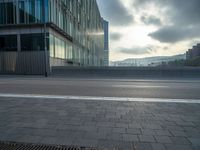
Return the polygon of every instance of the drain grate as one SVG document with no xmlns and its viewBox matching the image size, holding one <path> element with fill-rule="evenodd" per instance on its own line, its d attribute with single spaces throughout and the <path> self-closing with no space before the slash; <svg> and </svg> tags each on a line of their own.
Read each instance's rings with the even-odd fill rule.
<svg viewBox="0 0 200 150">
<path fill-rule="evenodd" d="M 0 141 L 0 150 L 99 150 L 101 149 L 91 148 L 82 147 L 74 146 L 58 146 L 50 145 L 36 144 L 22 143 L 10 142 L 6 142 Z"/>
</svg>

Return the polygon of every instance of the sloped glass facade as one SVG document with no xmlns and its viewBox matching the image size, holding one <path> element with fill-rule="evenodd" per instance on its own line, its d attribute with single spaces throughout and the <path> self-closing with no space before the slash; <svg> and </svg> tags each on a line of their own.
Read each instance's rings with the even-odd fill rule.
<svg viewBox="0 0 200 150">
<path fill-rule="evenodd" d="M 48 11 L 48 0 L 0 0 L 0 25 L 5 24 L 23 24 L 36 23 L 40 23 L 44 21 L 44 17 L 45 19 L 43 10 L 44 10 L 45 8 L 46 12 Z M 48 18 L 48 14 L 47 12 L 46 14 L 46 18 Z"/>
<path fill-rule="evenodd" d="M 109 66 L 109 25 L 108 21 L 104 20 L 103 19 L 104 25 L 104 66 Z"/>
<path fill-rule="evenodd" d="M 103 65 L 104 34 L 103 29 L 103 22 L 97 5 L 96 0 L 0 0 L 0 26 L 11 26 L 9 27 L 24 25 L 19 28 L 22 28 L 28 24 L 31 28 L 38 24 L 43 27 L 44 22 L 47 26 L 47 33 L 46 37 L 48 46 L 47 45 L 51 59 L 60 59 L 64 61 L 67 65 L 68 62 L 74 64 L 86 66 L 99 66 Z M 20 40 L 21 44 L 18 48 L 20 47 L 22 51 L 44 50 L 44 37 L 42 41 L 42 38 L 44 35 L 44 29 L 40 31 L 42 33 L 34 33 L 20 33 Z M 4 39 L 0 40 L 4 42 Z M 0 45 L 4 45 L 2 42 Z M 55 65 L 53 62 L 51 65 Z M 30 44 L 28 43 L 30 40 Z"/>
</svg>

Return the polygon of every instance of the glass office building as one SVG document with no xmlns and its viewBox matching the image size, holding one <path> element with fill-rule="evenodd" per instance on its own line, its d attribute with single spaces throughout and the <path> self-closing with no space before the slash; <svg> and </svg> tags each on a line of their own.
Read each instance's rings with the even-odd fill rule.
<svg viewBox="0 0 200 150">
<path fill-rule="evenodd" d="M 104 34 L 103 23 L 97 4 L 96 0 L 0 0 L 0 52 L 35 52 L 44 51 L 46 47 L 48 51 L 48 60 L 49 66 L 66 66 L 70 65 L 85 66 L 102 66 L 104 62 Z"/>
<path fill-rule="evenodd" d="M 109 22 L 103 19 L 104 31 L 104 66 L 109 66 Z"/>
</svg>

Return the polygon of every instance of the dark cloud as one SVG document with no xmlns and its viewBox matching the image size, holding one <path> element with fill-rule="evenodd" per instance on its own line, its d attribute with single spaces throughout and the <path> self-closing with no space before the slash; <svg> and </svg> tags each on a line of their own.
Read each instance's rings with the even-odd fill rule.
<svg viewBox="0 0 200 150">
<path fill-rule="evenodd" d="M 174 43 L 186 40 L 190 40 L 193 38 L 200 37 L 200 33 L 199 29 L 200 23 L 200 10 L 199 8 L 200 4 L 200 0 L 135 0 L 134 3 L 134 7 L 137 9 L 141 9 L 141 10 L 146 6 L 151 3 L 153 3 L 161 10 L 165 10 L 165 16 L 162 16 L 168 18 L 170 22 L 166 24 L 171 24 L 171 26 L 163 26 L 158 30 L 148 35 L 151 37 L 161 42 L 168 43 Z M 141 19 L 144 23 L 148 23 L 148 19 L 147 21 L 143 16 Z"/>
<path fill-rule="evenodd" d="M 112 40 L 116 41 L 121 39 L 122 35 L 122 34 L 116 32 L 112 32 L 110 35 L 111 40 Z"/>
<path fill-rule="evenodd" d="M 109 20 L 110 24 L 114 26 L 126 26 L 132 23 L 134 19 L 134 18 L 124 6 L 120 0 L 98 0 L 98 1 L 100 8 L 102 16 L 106 16 L 106 19 Z"/>
<path fill-rule="evenodd" d="M 171 16 L 171 20 L 176 24 L 183 25 L 192 25 L 196 24 L 200 25 L 200 0 L 168 0 L 169 2 L 169 7 L 168 11 Z"/>
<path fill-rule="evenodd" d="M 154 51 L 151 47 L 133 47 L 131 48 L 121 48 L 120 47 L 119 52 L 126 54 L 137 55 L 149 54 Z"/>
<path fill-rule="evenodd" d="M 200 32 L 199 27 L 195 26 L 191 27 L 187 27 L 171 26 L 165 26 L 154 32 L 149 34 L 149 36 L 161 42 L 168 43 L 175 43 L 181 41 L 187 40 L 193 38 L 200 37 Z"/>
<path fill-rule="evenodd" d="M 136 9 L 143 9 L 143 6 L 153 3 L 158 7 L 159 7 L 161 11 L 164 7 L 166 10 L 166 14 L 171 20 L 174 24 L 186 24 L 184 25 L 191 24 L 200 24 L 200 10 L 199 8 L 200 4 L 200 0 L 134 0 L 133 5 Z"/>
<path fill-rule="evenodd" d="M 149 16 L 143 16 L 140 18 L 142 22 L 146 24 L 147 25 L 153 25 L 160 26 L 162 24 L 160 19 L 155 16 L 151 16 L 153 15 Z"/>
</svg>

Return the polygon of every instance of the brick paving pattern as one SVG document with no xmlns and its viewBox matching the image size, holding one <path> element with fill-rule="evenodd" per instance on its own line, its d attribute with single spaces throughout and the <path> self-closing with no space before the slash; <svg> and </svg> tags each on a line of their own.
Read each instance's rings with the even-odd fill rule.
<svg viewBox="0 0 200 150">
<path fill-rule="evenodd" d="M 6 98 L 0 98 L 0 140 L 5 141 L 22 142 L 48 144 L 68 145 L 72 145 L 103 148 L 110 149 L 135 150 L 200 150 L 200 104 L 188 104 L 166 103 L 127 102 L 106 101 L 66 100 L 40 99 L 7 98 Z"/>
</svg>

